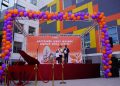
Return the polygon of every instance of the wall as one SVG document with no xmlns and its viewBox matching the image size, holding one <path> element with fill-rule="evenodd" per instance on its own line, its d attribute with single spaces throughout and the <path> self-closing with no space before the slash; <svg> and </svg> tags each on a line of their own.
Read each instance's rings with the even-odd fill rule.
<svg viewBox="0 0 120 86">
<path fill-rule="evenodd" d="M 120 41 L 120 6 L 119 8 L 120 4 L 120 0 L 77 0 L 82 2 L 78 3 L 76 3 L 76 0 L 67 0 L 72 3 L 71 5 L 66 8 L 62 7 L 64 6 L 63 2 L 65 1 L 63 0 L 54 0 L 54 1 L 50 3 L 45 6 L 44 5 L 44 10 L 46 10 L 50 11 L 51 6 L 56 5 L 56 11 L 59 12 L 70 12 L 75 13 L 80 11 L 83 12 L 87 12 L 91 14 L 95 12 L 99 12 L 97 11 L 103 12 L 105 13 L 106 19 L 108 26 L 109 27 L 116 26 L 117 28 L 118 34 L 118 38 Z M 55 33 L 72 34 L 81 34 L 84 30 L 90 26 L 91 26 L 92 23 L 90 22 L 74 22 L 70 21 L 72 22 L 66 21 L 48 21 L 46 22 L 40 21 L 40 33 Z M 99 40 L 100 40 L 99 37 L 99 33 L 98 29 L 100 29 L 97 27 L 91 31 L 90 34 L 90 48 L 86 49 L 86 53 L 90 54 L 93 53 L 100 53 L 101 48 Z M 120 49 L 120 42 L 119 40 L 119 44 L 114 45 L 113 50 L 114 52 L 118 52 Z M 43 9 L 42 7 L 41 12 Z"/>
</svg>

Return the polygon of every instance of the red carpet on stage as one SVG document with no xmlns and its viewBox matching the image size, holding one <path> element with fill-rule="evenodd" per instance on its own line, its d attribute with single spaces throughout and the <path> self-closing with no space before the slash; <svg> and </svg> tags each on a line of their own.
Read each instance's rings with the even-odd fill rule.
<svg viewBox="0 0 120 86">
<path fill-rule="evenodd" d="M 75 79 L 90 78 L 95 78 L 100 77 L 100 64 L 64 64 L 64 79 Z M 22 65 L 18 66 L 10 66 L 8 69 L 8 77 L 11 81 L 11 79 L 16 80 L 35 80 L 35 72 L 34 67 L 36 66 L 32 65 Z M 38 67 L 37 72 L 37 76 L 38 80 L 52 80 L 52 64 L 40 64 Z M 62 65 L 60 64 L 55 64 L 54 69 L 54 74 L 55 80 L 61 80 L 62 78 Z"/>
</svg>

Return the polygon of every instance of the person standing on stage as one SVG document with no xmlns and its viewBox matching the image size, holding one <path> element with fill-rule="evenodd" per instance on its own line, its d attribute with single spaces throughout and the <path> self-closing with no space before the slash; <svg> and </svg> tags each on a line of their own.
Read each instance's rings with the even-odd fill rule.
<svg viewBox="0 0 120 86">
<path fill-rule="evenodd" d="M 63 55 L 62 57 L 63 51 L 62 46 L 60 44 L 58 51 L 57 49 L 57 53 L 59 53 L 59 57 L 57 57 L 58 63 L 61 64 L 62 63 L 62 59 Z"/>
<path fill-rule="evenodd" d="M 65 47 L 63 51 L 64 55 L 64 62 L 67 63 L 68 63 L 68 58 L 69 52 L 70 52 L 68 47 L 67 46 L 66 44 Z"/>
</svg>

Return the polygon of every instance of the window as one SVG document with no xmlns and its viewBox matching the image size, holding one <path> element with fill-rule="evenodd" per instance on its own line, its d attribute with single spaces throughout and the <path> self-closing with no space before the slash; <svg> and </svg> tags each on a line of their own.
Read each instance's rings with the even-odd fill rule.
<svg viewBox="0 0 120 86">
<path fill-rule="evenodd" d="M 51 8 L 51 12 L 56 12 L 56 4 L 54 5 L 52 5 Z"/>
<path fill-rule="evenodd" d="M 88 32 L 84 37 L 84 47 L 86 48 L 90 48 L 90 34 Z"/>
<path fill-rule="evenodd" d="M 15 25 L 14 26 L 14 32 L 17 33 L 22 34 L 22 33 L 19 29 L 23 29 L 24 27 L 24 25 L 20 23 L 19 23 L 22 28 L 19 27 L 19 28 Z"/>
<path fill-rule="evenodd" d="M 26 8 L 18 4 L 16 4 L 16 8 L 19 9 L 25 10 L 24 9 Z"/>
<path fill-rule="evenodd" d="M 46 11 L 50 11 L 50 7 L 44 7 L 41 9 L 39 10 L 45 12 Z"/>
<path fill-rule="evenodd" d="M 76 0 L 76 3 L 81 3 L 85 0 Z"/>
<path fill-rule="evenodd" d="M 30 0 L 31 4 L 36 5 L 37 5 L 37 0 Z"/>
<path fill-rule="evenodd" d="M 63 7 L 64 9 L 72 5 L 72 0 L 63 0 Z"/>
<path fill-rule="evenodd" d="M 18 53 L 18 51 L 22 49 L 22 42 L 16 42 L 15 40 L 13 48 L 13 53 Z"/>
<path fill-rule="evenodd" d="M 2 31 L 3 27 L 3 22 L 0 22 L 0 31 Z"/>
<path fill-rule="evenodd" d="M 117 27 L 115 26 L 111 27 L 109 27 L 108 30 L 109 36 L 112 37 L 113 41 L 113 44 L 119 44 L 118 35 L 117 31 Z"/>
<path fill-rule="evenodd" d="M 35 28 L 30 26 L 29 27 L 29 35 L 35 35 Z"/>
<path fill-rule="evenodd" d="M 1 51 L 2 43 L 2 34 L 0 34 L 0 54 L 2 50 Z"/>
</svg>

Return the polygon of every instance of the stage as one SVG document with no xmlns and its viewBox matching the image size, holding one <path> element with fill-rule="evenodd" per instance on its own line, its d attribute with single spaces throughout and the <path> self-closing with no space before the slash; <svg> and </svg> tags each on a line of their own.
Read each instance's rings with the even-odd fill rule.
<svg viewBox="0 0 120 86">
<path fill-rule="evenodd" d="M 35 80 L 36 71 L 37 71 L 37 79 L 40 80 L 52 80 L 53 65 L 51 64 L 40 64 L 37 69 L 38 70 L 35 70 L 35 65 L 22 65 L 16 66 L 18 65 L 10 66 L 8 69 L 8 77 L 6 77 L 10 80 Z M 64 64 L 64 68 L 63 72 L 64 74 L 64 78 L 65 80 L 72 79 L 76 79 L 91 78 L 95 78 L 100 77 L 100 64 Z M 54 79 L 57 80 L 61 80 L 62 78 L 62 65 L 60 64 L 55 64 L 54 67 Z"/>
</svg>

